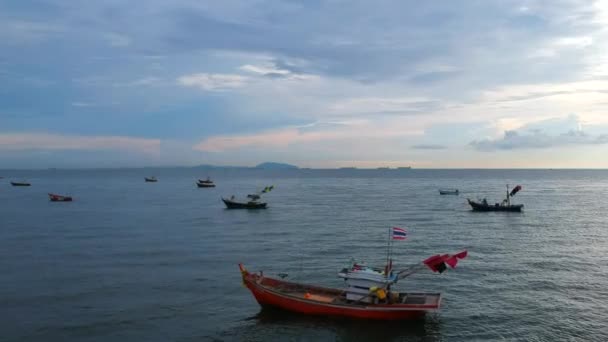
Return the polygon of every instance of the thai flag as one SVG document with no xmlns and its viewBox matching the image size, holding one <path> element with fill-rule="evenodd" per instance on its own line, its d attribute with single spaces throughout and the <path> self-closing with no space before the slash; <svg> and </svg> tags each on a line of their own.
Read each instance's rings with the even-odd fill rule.
<svg viewBox="0 0 608 342">
<path fill-rule="evenodd" d="M 392 230 L 392 239 L 395 240 L 403 240 L 407 239 L 407 232 L 405 229 L 396 227 L 393 227 Z"/>
</svg>

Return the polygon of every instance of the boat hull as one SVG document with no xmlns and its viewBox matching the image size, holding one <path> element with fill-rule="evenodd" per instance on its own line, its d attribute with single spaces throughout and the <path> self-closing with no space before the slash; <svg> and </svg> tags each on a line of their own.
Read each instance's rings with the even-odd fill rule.
<svg viewBox="0 0 608 342">
<path fill-rule="evenodd" d="M 355 304 L 341 303 L 343 304 L 325 302 L 313 293 L 324 293 L 335 296 L 340 296 L 343 291 L 336 289 L 330 289 L 313 286 L 295 284 L 275 279 L 262 277 L 256 274 L 250 274 L 242 268 L 244 284 L 252 293 L 259 304 L 264 307 L 271 307 L 302 314 L 309 315 L 339 317 L 356 319 L 379 320 L 408 320 L 423 317 L 426 313 L 438 310 L 440 305 L 440 294 L 434 294 L 419 293 L 410 295 L 425 296 L 431 296 L 437 300 L 432 305 L 424 304 Z M 304 298 L 280 292 L 274 289 L 282 286 L 302 286 L 302 290 L 312 292 L 311 299 Z"/>
<path fill-rule="evenodd" d="M 145 182 L 157 182 L 158 180 L 154 178 L 145 178 Z"/>
<path fill-rule="evenodd" d="M 440 195 L 459 195 L 459 191 L 449 191 L 439 190 Z"/>
<path fill-rule="evenodd" d="M 473 211 L 486 212 L 492 212 L 490 211 L 499 212 L 521 212 L 524 206 L 523 204 L 515 205 L 504 206 L 498 205 L 486 205 L 469 200 L 468 201 L 469 205 L 471 206 Z"/>
<path fill-rule="evenodd" d="M 211 183 L 203 183 L 197 182 L 197 186 L 200 188 L 210 188 L 215 187 L 215 184 Z"/>
<path fill-rule="evenodd" d="M 254 203 L 250 202 L 237 202 L 229 200 L 222 198 L 222 200 L 228 209 L 266 209 L 267 207 L 267 203 L 263 202 Z"/>
<path fill-rule="evenodd" d="M 11 185 L 14 186 L 31 186 L 31 184 L 29 183 L 15 182 L 11 182 Z"/>
<path fill-rule="evenodd" d="M 70 196 L 65 196 L 53 194 L 48 194 L 49 196 L 50 201 L 55 202 L 69 202 L 73 201 L 72 197 Z"/>
</svg>

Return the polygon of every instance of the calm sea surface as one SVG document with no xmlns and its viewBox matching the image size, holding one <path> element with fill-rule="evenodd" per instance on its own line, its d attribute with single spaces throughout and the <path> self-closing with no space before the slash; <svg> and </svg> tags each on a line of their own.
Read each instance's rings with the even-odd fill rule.
<svg viewBox="0 0 608 342">
<path fill-rule="evenodd" d="M 608 341 L 608 171 L 518 170 L 297 170 L 290 171 L 173 169 L 1 171 L 0 193 L 0 341 L 290 341 L 469 341 L 473 340 Z M 237 264 L 242 261 L 251 271 L 263 270 L 267 276 L 285 271 L 292 280 L 337 287 L 343 286 L 336 274 L 353 257 L 371 264 L 383 264 L 388 226 L 408 227 L 410 240 L 395 243 L 395 266 L 408 266 L 436 253 L 451 253 L 467 247 L 471 253 L 454 269 L 440 275 L 425 271 L 398 284 L 400 290 L 441 291 L 444 297 L 442 310 L 419 321 L 391 324 L 306 317 L 261 309 L 248 290 L 242 287 Z M 506 183 L 525 188 L 513 200 L 525 204 L 525 213 L 472 213 L 465 198 L 486 197 L 492 202 L 503 198 Z M 220 200 L 221 195 L 243 195 L 273 184 L 276 189 L 265 196 L 270 208 L 263 211 L 226 210 Z M 74 203 L 49 203 L 47 192 L 73 194 Z M 210 175 L 218 187 L 198 190 L 194 180 Z M 439 196 L 437 188 L 454 187 L 461 189 L 461 196 Z M 28 179 L 32 184 L 30 188 L 11 187 L 8 180 Z M 159 183 L 144 183 L 143 176 L 157 176 Z"/>
</svg>

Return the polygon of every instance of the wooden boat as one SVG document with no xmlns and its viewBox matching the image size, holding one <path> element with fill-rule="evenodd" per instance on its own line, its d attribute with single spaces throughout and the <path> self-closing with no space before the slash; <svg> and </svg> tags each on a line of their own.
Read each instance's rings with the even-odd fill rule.
<svg viewBox="0 0 608 342">
<path fill-rule="evenodd" d="M 269 192 L 274 189 L 274 185 L 270 185 L 272 186 L 267 186 L 263 189 L 254 194 L 247 195 L 246 200 L 242 201 L 237 200 L 233 195 L 230 199 L 222 198 L 222 200 L 225 204 L 228 209 L 266 209 L 267 203 L 261 201 L 261 195 Z"/>
<path fill-rule="evenodd" d="M 260 195 L 248 195 L 246 201 L 240 201 L 236 200 L 233 195 L 230 199 L 223 198 L 222 196 L 222 200 L 228 209 L 267 209 L 267 203 L 260 201 Z"/>
<path fill-rule="evenodd" d="M 12 186 L 30 186 L 32 185 L 28 182 L 14 182 L 12 181 L 10 182 Z"/>
<path fill-rule="evenodd" d="M 473 211 L 488 212 L 492 211 L 513 212 L 521 212 L 524 206 L 523 204 L 511 204 L 511 198 L 523 188 L 519 185 L 512 189 L 510 192 L 507 184 L 506 198 L 500 203 L 489 204 L 485 198 L 479 201 L 474 201 L 470 199 L 467 200 Z"/>
<path fill-rule="evenodd" d="M 50 201 L 55 202 L 70 202 L 73 200 L 71 196 L 66 196 L 49 193 L 49 197 Z"/>
<path fill-rule="evenodd" d="M 243 265 L 239 264 L 244 285 L 249 289 L 259 304 L 264 307 L 273 307 L 302 314 L 313 315 L 343 317 L 356 319 L 379 320 L 404 320 L 422 317 L 427 313 L 437 311 L 440 307 L 442 297 L 440 293 L 414 292 L 397 292 L 389 289 L 396 281 L 427 267 L 439 272 L 444 272 L 446 260 L 466 257 L 466 251 L 453 255 L 434 256 L 424 261 L 422 267 L 416 266 L 394 274 L 389 268 L 390 277 L 386 277 L 376 270 L 362 269 L 355 269 L 361 265 L 354 264 L 352 269 L 344 269 L 338 275 L 346 280 L 350 285 L 346 290 L 329 288 L 286 281 L 264 276 L 263 272 L 255 273 L 248 272 Z M 441 271 L 436 270 L 440 262 L 443 265 Z M 363 292 L 363 294 L 352 292 L 353 288 Z M 457 262 L 453 261 L 454 267 Z"/>
<path fill-rule="evenodd" d="M 197 186 L 200 188 L 206 188 L 215 187 L 215 185 L 208 177 L 206 180 L 201 180 L 200 178 L 197 182 Z"/>
<path fill-rule="evenodd" d="M 482 202 L 478 202 L 468 199 L 467 200 L 473 211 L 481 211 L 485 212 L 492 211 L 500 211 L 517 212 L 521 212 L 524 206 L 523 204 L 519 204 L 515 205 L 516 204 L 507 205 L 500 203 L 496 203 L 492 205 L 486 202 L 480 201 Z"/>
<path fill-rule="evenodd" d="M 159 181 L 155 178 L 157 177 L 145 177 L 145 182 L 156 182 Z"/>
<path fill-rule="evenodd" d="M 439 189 L 440 196 L 441 195 L 459 195 L 459 190 L 457 189 Z"/>
</svg>

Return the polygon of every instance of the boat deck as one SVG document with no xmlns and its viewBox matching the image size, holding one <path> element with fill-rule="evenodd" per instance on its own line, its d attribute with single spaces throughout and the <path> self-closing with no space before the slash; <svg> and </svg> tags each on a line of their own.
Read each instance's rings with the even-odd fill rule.
<svg viewBox="0 0 608 342">
<path fill-rule="evenodd" d="M 280 281 L 272 278 L 262 278 L 259 284 L 268 290 L 297 298 L 329 304 L 333 304 L 355 306 L 370 306 L 370 303 L 359 301 L 347 300 L 345 291 L 335 289 L 299 284 Z M 441 297 L 440 293 L 420 293 L 416 292 L 408 293 L 391 292 L 390 297 L 388 302 L 375 304 L 371 304 L 371 306 L 378 305 L 389 305 L 434 308 L 438 308 L 441 301 Z"/>
</svg>

